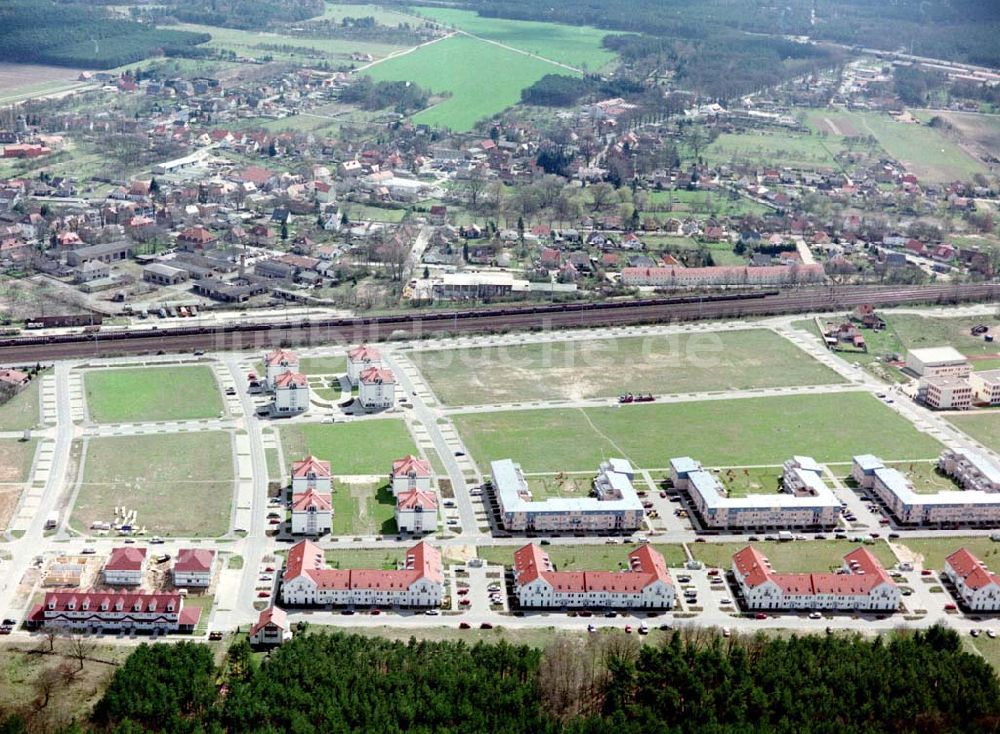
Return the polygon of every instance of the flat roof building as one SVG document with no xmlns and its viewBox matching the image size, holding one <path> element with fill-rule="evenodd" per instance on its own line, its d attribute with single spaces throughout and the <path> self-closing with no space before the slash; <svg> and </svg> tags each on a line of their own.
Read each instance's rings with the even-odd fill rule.
<svg viewBox="0 0 1000 734">
<path fill-rule="evenodd" d="M 951 347 L 935 347 L 909 350 L 906 359 L 906 368 L 919 377 L 941 375 L 951 375 L 959 377 L 966 377 L 971 371 L 971 367 L 966 356 Z"/>
</svg>

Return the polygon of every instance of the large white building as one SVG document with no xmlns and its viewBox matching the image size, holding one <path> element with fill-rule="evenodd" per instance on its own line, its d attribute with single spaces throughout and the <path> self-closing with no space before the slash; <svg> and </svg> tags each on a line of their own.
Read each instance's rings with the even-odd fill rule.
<svg viewBox="0 0 1000 734">
<path fill-rule="evenodd" d="M 393 462 L 390 476 L 393 495 L 398 497 L 401 492 L 416 489 L 428 492 L 431 488 L 432 471 L 430 463 L 413 455 L 409 455 Z"/>
<path fill-rule="evenodd" d="M 732 572 L 740 587 L 747 607 L 752 610 L 821 610 L 894 612 L 898 610 L 900 599 L 900 590 L 876 558 L 863 546 L 845 555 L 842 567 L 835 573 L 776 573 L 765 556 L 753 546 L 748 546 L 733 555 Z"/>
<path fill-rule="evenodd" d="M 291 533 L 297 535 L 310 535 L 314 536 L 329 532 L 332 528 L 333 511 L 332 504 L 332 475 L 330 462 L 320 460 L 313 456 L 308 456 L 301 460 L 292 463 L 291 472 L 292 478 Z"/>
<path fill-rule="evenodd" d="M 628 570 L 614 572 L 602 571 L 558 571 L 554 569 L 548 556 L 536 544 L 528 544 L 515 552 L 513 568 L 516 594 L 521 608 L 620 608 L 671 609 L 675 604 L 675 590 L 662 555 L 648 545 L 643 545 L 628 554 Z"/>
<path fill-rule="evenodd" d="M 909 350 L 906 359 L 906 368 L 919 377 L 938 376 L 948 375 L 963 378 L 968 376 L 971 371 L 971 366 L 966 356 L 951 347 L 935 347 Z"/>
<path fill-rule="evenodd" d="M 275 382 L 280 375 L 290 372 L 295 373 L 299 373 L 299 359 L 296 354 L 287 350 L 279 349 L 265 355 L 265 380 L 267 389 L 273 390 L 275 386 Z"/>
<path fill-rule="evenodd" d="M 969 384 L 977 401 L 991 406 L 1000 404 L 1000 370 L 984 370 L 980 371 L 974 371 L 969 374 Z"/>
<path fill-rule="evenodd" d="M 964 606 L 973 611 L 1000 611 L 1000 576 L 989 571 L 979 559 L 964 547 L 946 557 L 943 571 L 944 575 L 954 586 Z"/>
<path fill-rule="evenodd" d="M 390 408 L 395 404 L 396 377 L 391 370 L 379 367 L 371 367 L 359 373 L 359 401 L 366 410 L 374 410 Z"/>
<path fill-rule="evenodd" d="M 963 489 L 930 493 L 917 492 L 907 477 L 894 467 L 886 466 L 877 456 L 861 455 L 853 457 L 852 476 L 860 486 L 871 491 L 888 509 L 899 523 L 907 525 L 952 525 L 995 526 L 1000 524 L 1000 468 L 992 460 L 978 453 L 944 451 L 937 465 L 946 474 L 953 476 Z"/>
<path fill-rule="evenodd" d="M 438 503 L 436 493 L 419 489 L 408 489 L 399 493 L 396 498 L 395 518 L 399 532 L 418 533 L 426 533 L 436 531 L 438 524 Z"/>
<path fill-rule="evenodd" d="M 973 388 L 969 381 L 953 375 L 932 375 L 921 378 L 918 384 L 918 399 L 922 401 L 929 407 L 936 410 L 967 410 L 972 407 L 973 395 Z"/>
<path fill-rule="evenodd" d="M 216 554 L 214 550 L 204 549 L 192 549 L 188 548 L 179 550 L 172 569 L 173 584 L 177 587 L 189 587 L 206 588 L 210 586 L 212 578 Z"/>
<path fill-rule="evenodd" d="M 347 357 L 347 376 L 349 381 L 352 386 L 357 386 L 360 381 L 360 377 L 361 373 L 370 368 L 383 366 L 380 352 L 376 349 L 367 345 L 363 345 L 349 351 Z"/>
<path fill-rule="evenodd" d="M 106 592 L 90 590 L 75 592 L 46 592 L 43 602 L 33 608 L 26 619 L 26 624 L 30 629 L 52 627 L 82 632 L 107 632 L 130 631 L 153 633 L 192 632 L 200 619 L 202 609 L 196 607 L 184 608 L 184 597 L 176 593 L 163 594 L 136 592 Z"/>
<path fill-rule="evenodd" d="M 425 542 L 418 543 L 406 551 L 406 558 L 399 570 L 352 569 L 348 570 L 327 568 L 323 549 L 310 541 L 303 541 L 292 547 L 288 554 L 281 592 L 282 601 L 287 606 L 323 606 L 327 605 L 371 607 L 438 607 L 443 599 L 443 568 L 440 552 Z"/>
<path fill-rule="evenodd" d="M 502 523 L 505 529 L 517 531 L 594 532 L 633 531 L 643 526 L 645 512 L 629 478 L 632 469 L 627 473 L 614 471 L 610 462 L 602 464 L 595 485 L 596 497 L 565 498 L 551 498 L 535 501 L 520 466 L 509 459 L 492 462 L 491 467 L 493 487 L 499 507 Z M 621 469 L 628 463 L 617 459 L 616 466 Z"/>
<path fill-rule="evenodd" d="M 146 565 L 147 549 L 142 547 L 130 546 L 124 546 L 113 549 L 103 569 L 104 583 L 109 586 L 137 586 L 141 584 Z"/>
<path fill-rule="evenodd" d="M 310 390 L 308 381 L 305 375 L 295 372 L 286 372 L 277 376 L 273 384 L 275 397 L 274 410 L 278 415 L 290 415 L 303 412 L 308 409 L 310 400 Z"/>
<path fill-rule="evenodd" d="M 679 491 L 687 492 L 702 524 L 707 529 L 794 528 L 816 527 L 827 528 L 836 526 L 841 510 L 841 504 L 833 492 L 822 479 L 823 468 L 810 457 L 797 456 L 784 463 L 782 479 L 782 491 L 769 494 L 753 494 L 742 497 L 730 497 L 726 488 L 715 473 L 705 470 L 699 462 L 689 457 L 673 458 L 670 462 L 670 474 L 674 485 Z"/>
</svg>

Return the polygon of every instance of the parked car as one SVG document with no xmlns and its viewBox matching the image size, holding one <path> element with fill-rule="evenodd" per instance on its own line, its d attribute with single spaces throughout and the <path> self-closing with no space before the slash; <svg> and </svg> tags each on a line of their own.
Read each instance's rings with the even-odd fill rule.
<svg viewBox="0 0 1000 734">
<path fill-rule="evenodd" d="M 438 616 L 441 612 L 437 609 L 428 609 L 423 613 L 427 616 Z"/>
<path fill-rule="evenodd" d="M 266 598 L 270 597 L 270 592 L 266 591 L 262 591 L 257 594 L 258 598 Z"/>
<path fill-rule="evenodd" d="M 469 623 L 465 622 L 461 622 L 459 625 L 459 629 L 463 629 L 468 630 L 466 629 L 471 629 L 471 625 Z"/>
<path fill-rule="evenodd" d="M 632 626 L 627 624 L 628 625 L 625 625 L 624 631 L 628 634 L 630 634 L 632 631 Z"/>
<path fill-rule="evenodd" d="M 493 625 L 488 622 L 484 622 L 480 624 L 480 629 L 493 629 Z"/>
<path fill-rule="evenodd" d="M 219 631 L 214 631 L 209 633 L 209 640 L 214 641 L 223 640 L 223 633 Z"/>
<path fill-rule="evenodd" d="M 768 618 L 768 614 L 761 612 L 760 612 L 755 615 L 755 619 L 760 620 L 764 620 Z"/>
</svg>

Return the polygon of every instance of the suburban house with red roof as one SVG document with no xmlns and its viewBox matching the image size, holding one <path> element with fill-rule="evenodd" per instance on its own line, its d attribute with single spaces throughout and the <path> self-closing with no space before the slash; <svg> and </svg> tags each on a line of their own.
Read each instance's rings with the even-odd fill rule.
<svg viewBox="0 0 1000 734">
<path fill-rule="evenodd" d="M 291 626 L 287 618 L 287 613 L 279 607 L 271 606 L 261 611 L 258 620 L 252 627 L 249 634 L 249 645 L 256 647 L 268 647 L 280 645 L 292 638 Z"/>
<path fill-rule="evenodd" d="M 399 532 L 418 533 L 433 532 L 437 529 L 438 521 L 438 502 L 436 492 L 414 488 L 400 492 L 396 498 L 395 518 Z"/>
<path fill-rule="evenodd" d="M 429 462 L 412 455 L 407 456 L 393 462 L 390 474 L 393 494 L 398 497 L 401 492 L 417 489 L 427 491 L 431 490 L 431 482 L 432 470 Z"/>
<path fill-rule="evenodd" d="M 126 546 L 113 549 L 103 569 L 104 584 L 111 586 L 136 586 L 141 584 L 146 563 L 147 549 L 133 546 Z"/>
<path fill-rule="evenodd" d="M 29 384 L 31 378 L 29 374 L 15 369 L 0 369 L 0 383 L 12 385 L 16 388 L 21 388 Z"/>
<path fill-rule="evenodd" d="M 310 455 L 299 461 L 293 462 L 291 469 L 292 479 L 292 510 L 291 533 L 302 535 L 318 535 L 328 532 L 332 529 L 333 510 L 332 505 L 332 475 L 330 462 L 320 460 Z"/>
<path fill-rule="evenodd" d="M 26 626 L 30 629 L 54 627 L 83 632 L 115 632 L 124 630 L 151 633 L 192 632 L 200 619 L 202 609 L 194 607 L 184 609 L 184 597 L 178 593 L 104 592 L 90 590 L 78 592 L 46 592 L 43 603 L 35 606 L 26 619 Z"/>
<path fill-rule="evenodd" d="M 278 415 L 286 415 L 304 412 L 308 409 L 310 400 L 310 390 L 308 380 L 305 375 L 297 372 L 285 372 L 277 377 L 274 382 L 274 391 L 275 395 L 274 410 Z"/>
<path fill-rule="evenodd" d="M 943 574 L 954 586 L 963 604 L 973 611 L 1000 611 L 1000 576 L 989 571 L 979 559 L 964 547 L 946 557 L 944 565 Z"/>
<path fill-rule="evenodd" d="M 281 594 L 283 604 L 287 606 L 322 606 L 327 605 L 373 607 L 387 606 L 410 607 L 438 607 L 443 599 L 443 568 L 440 552 L 425 542 L 418 543 L 407 550 L 405 559 L 397 570 L 353 569 L 333 569 L 327 567 L 323 548 L 305 539 L 291 548 L 287 558 Z"/>
<path fill-rule="evenodd" d="M 275 383 L 279 376 L 286 373 L 299 373 L 299 359 L 296 354 L 287 350 L 279 349 L 265 355 L 265 374 L 266 384 L 269 389 L 274 389 Z"/>
<path fill-rule="evenodd" d="M 371 367 L 381 367 L 382 362 L 380 352 L 376 349 L 366 345 L 362 345 L 354 349 L 348 351 L 347 358 L 347 377 L 352 386 L 357 386 L 360 382 L 360 374 Z"/>
<path fill-rule="evenodd" d="M 777 573 L 763 554 L 751 545 L 734 554 L 732 561 L 732 571 L 741 589 L 747 608 L 754 610 L 820 610 L 896 612 L 900 602 L 900 590 L 878 560 L 865 547 L 860 547 L 844 556 L 844 563 L 836 572 L 814 573 Z"/>
<path fill-rule="evenodd" d="M 360 389 L 359 398 L 361 405 L 367 410 L 374 410 L 390 408 L 395 404 L 395 395 L 396 379 L 394 373 L 387 368 L 375 367 L 369 367 L 359 374 Z"/>
<path fill-rule="evenodd" d="M 675 602 L 675 590 L 664 559 L 660 553 L 648 545 L 643 545 L 628 554 L 628 569 L 617 571 L 558 571 L 553 567 L 548 555 L 536 544 L 528 544 L 514 552 L 514 570 L 515 590 L 520 606 L 527 608 L 557 608 L 566 607 L 671 609 Z"/>
<path fill-rule="evenodd" d="M 175 587 L 190 587 L 207 588 L 211 583 L 216 555 L 215 550 L 203 549 L 193 549 L 187 548 L 179 550 L 172 569 L 173 583 Z"/>
</svg>

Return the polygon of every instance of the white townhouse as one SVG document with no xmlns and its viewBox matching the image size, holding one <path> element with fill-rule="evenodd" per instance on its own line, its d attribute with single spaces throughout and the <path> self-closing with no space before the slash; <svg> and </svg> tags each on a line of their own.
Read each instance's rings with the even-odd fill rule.
<svg viewBox="0 0 1000 734">
<path fill-rule="evenodd" d="M 287 373 L 299 373 L 299 359 L 296 354 L 287 350 L 279 349 L 265 355 L 265 375 L 266 387 L 270 390 L 274 389 L 277 378 L 281 375 Z"/>
<path fill-rule="evenodd" d="M 328 532 L 332 529 L 333 510 L 332 503 L 332 475 L 330 462 L 320 460 L 311 455 L 292 463 L 291 472 L 292 479 L 291 532 L 295 535 L 318 535 Z"/>
<path fill-rule="evenodd" d="M 252 627 L 249 634 L 249 645 L 256 647 L 269 647 L 281 645 L 292 638 L 291 626 L 284 610 L 278 607 L 271 606 L 261 611 L 258 620 Z"/>
<path fill-rule="evenodd" d="M 812 457 L 795 456 L 784 464 L 780 491 L 769 494 L 752 494 L 742 497 L 730 497 L 727 489 L 714 472 L 705 470 L 699 462 L 687 456 L 670 459 L 670 475 L 675 488 L 687 493 L 702 524 L 707 529 L 738 530 L 758 528 L 828 528 L 836 526 L 841 510 L 840 502 L 822 478 L 823 468 Z"/>
<path fill-rule="evenodd" d="M 732 561 L 732 572 L 741 589 L 747 608 L 751 610 L 817 610 L 894 612 L 898 610 L 901 591 L 879 562 L 866 548 L 860 547 L 844 556 L 844 565 L 834 573 L 776 573 L 765 556 L 751 545 L 734 554 Z"/>
<path fill-rule="evenodd" d="M 393 495 L 398 497 L 401 492 L 412 490 L 431 491 L 432 472 L 430 462 L 412 455 L 407 455 L 401 459 L 394 461 L 391 468 L 390 477 Z"/>
<path fill-rule="evenodd" d="M 304 412 L 308 409 L 310 400 L 310 389 L 306 376 L 296 372 L 286 372 L 279 375 L 273 383 L 275 396 L 274 409 L 278 415 L 290 415 Z"/>
<path fill-rule="evenodd" d="M 536 544 L 527 544 L 514 553 L 514 569 L 515 590 L 519 605 L 525 608 L 671 609 L 675 602 L 675 590 L 662 555 L 648 545 L 643 545 L 628 554 L 629 566 L 627 570 L 614 572 L 600 571 L 558 571 L 554 569 L 548 556 Z"/>
<path fill-rule="evenodd" d="M 310 541 L 306 540 L 294 545 L 288 554 L 281 592 L 282 603 L 287 606 L 339 606 L 423 608 L 440 606 L 443 596 L 444 577 L 440 552 L 425 542 L 421 542 L 408 549 L 401 568 L 394 570 L 355 569 L 347 570 L 327 568 L 323 549 Z"/>
<path fill-rule="evenodd" d="M 390 369 L 377 367 L 370 367 L 359 374 L 359 399 L 362 406 L 367 410 L 374 410 L 390 408 L 395 404 L 396 377 Z"/>
<path fill-rule="evenodd" d="M 644 525 L 645 510 L 627 475 L 612 471 L 610 464 L 602 468 L 595 482 L 596 497 L 551 498 L 535 501 L 520 466 L 509 459 L 491 462 L 492 485 L 499 507 L 503 527 L 508 530 L 522 531 L 583 532 L 634 531 Z"/>
<path fill-rule="evenodd" d="M 193 632 L 200 618 L 202 609 L 196 607 L 184 608 L 184 598 L 179 593 L 165 594 L 134 592 L 105 592 L 91 590 L 75 592 L 46 592 L 43 602 L 33 608 L 26 619 L 26 626 L 30 629 L 53 627 L 82 632 L 107 632 L 132 631 L 150 633 Z"/>
<path fill-rule="evenodd" d="M 964 606 L 973 611 L 1000 611 L 1000 576 L 989 571 L 979 559 L 964 547 L 946 557 L 943 571 L 944 575 L 954 586 Z"/>
<path fill-rule="evenodd" d="M 143 547 L 125 546 L 113 549 L 103 569 L 104 583 L 109 586 L 137 586 L 141 584 L 146 565 L 147 549 Z"/>
<path fill-rule="evenodd" d="M 189 587 L 208 588 L 211 583 L 216 554 L 214 550 L 204 549 L 187 549 L 179 550 L 172 569 L 173 584 L 177 587 Z"/>
<path fill-rule="evenodd" d="M 359 385 L 361 373 L 368 369 L 382 366 L 382 360 L 380 352 L 376 349 L 367 345 L 362 345 L 354 349 L 348 351 L 347 358 L 347 376 L 350 383 L 353 387 Z"/>
</svg>

